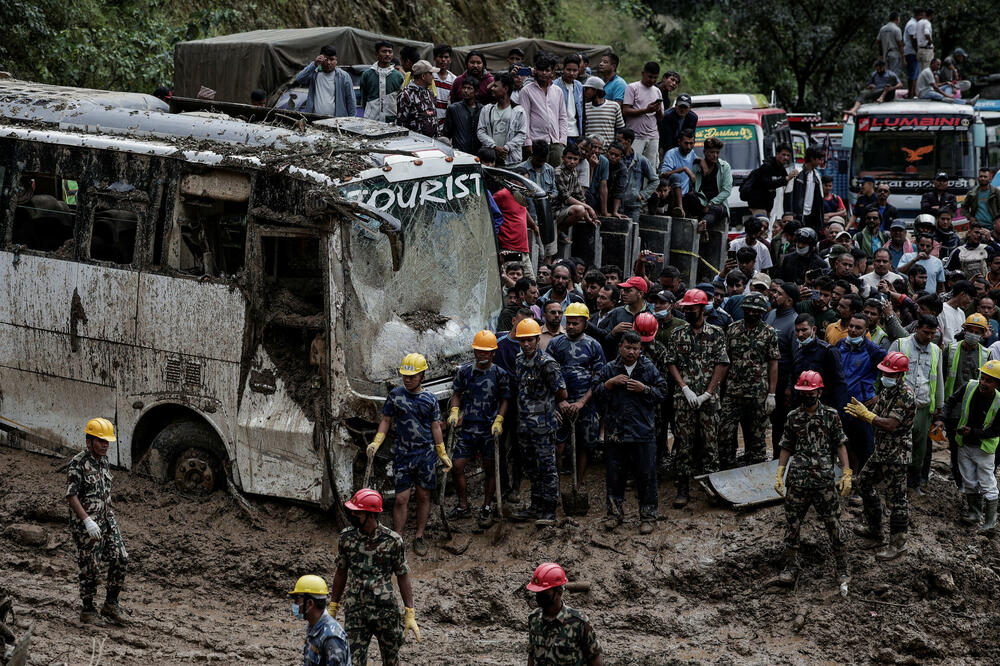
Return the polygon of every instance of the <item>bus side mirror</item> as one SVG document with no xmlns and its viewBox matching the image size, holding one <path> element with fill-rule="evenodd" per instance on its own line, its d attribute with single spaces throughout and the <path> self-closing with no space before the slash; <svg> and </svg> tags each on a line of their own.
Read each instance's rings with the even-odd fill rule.
<svg viewBox="0 0 1000 666">
<path fill-rule="evenodd" d="M 973 140 L 975 148 L 984 149 L 986 146 L 986 130 L 984 122 L 978 121 L 973 126 Z"/>
<path fill-rule="evenodd" d="M 853 121 L 849 121 L 844 124 L 842 134 L 841 143 L 841 147 L 847 149 L 852 149 L 854 140 L 855 129 L 855 125 Z"/>
</svg>

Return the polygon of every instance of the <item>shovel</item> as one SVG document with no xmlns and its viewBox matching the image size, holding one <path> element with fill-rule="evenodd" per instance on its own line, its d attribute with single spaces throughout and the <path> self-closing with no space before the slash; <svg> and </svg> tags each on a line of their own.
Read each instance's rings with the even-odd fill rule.
<svg viewBox="0 0 1000 666">
<path fill-rule="evenodd" d="M 568 516 L 583 516 L 587 514 L 589 509 L 589 496 L 578 492 L 576 432 L 575 428 L 576 418 L 572 418 L 569 423 L 573 486 L 569 495 L 564 494 L 562 498 L 564 513 Z"/>
<path fill-rule="evenodd" d="M 505 539 L 509 530 L 509 525 L 505 523 L 502 508 L 502 493 L 500 479 L 500 467 L 501 441 L 499 435 L 494 435 L 494 466 L 495 482 L 496 504 L 496 512 L 498 520 L 498 525 L 492 539 L 492 544 L 496 545 Z"/>
<path fill-rule="evenodd" d="M 445 512 L 445 498 L 446 484 L 448 476 L 448 472 L 442 472 L 439 484 L 439 494 L 438 499 L 440 518 L 450 540 L 452 535 L 452 531 Z M 451 427 L 449 431 L 446 444 L 446 452 L 450 460 L 453 451 L 453 444 L 457 427 Z"/>
<path fill-rule="evenodd" d="M 374 459 L 374 455 L 368 455 L 366 469 L 363 481 L 361 488 L 369 488 L 369 484 L 373 468 Z"/>
</svg>

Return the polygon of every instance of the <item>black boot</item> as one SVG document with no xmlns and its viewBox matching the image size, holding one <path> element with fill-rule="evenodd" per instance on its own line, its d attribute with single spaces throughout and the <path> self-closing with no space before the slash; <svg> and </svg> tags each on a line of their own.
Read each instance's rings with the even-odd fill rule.
<svg viewBox="0 0 1000 666">
<path fill-rule="evenodd" d="M 92 598 L 82 600 L 81 622 L 89 624 L 103 624 L 99 619 L 96 607 Z"/>
<path fill-rule="evenodd" d="M 108 588 L 106 600 L 100 612 L 101 615 L 116 624 L 124 624 L 126 620 L 120 607 L 119 600 L 120 588 Z"/>
<path fill-rule="evenodd" d="M 673 505 L 674 508 L 682 508 L 686 506 L 689 500 L 689 480 L 686 478 L 679 478 L 675 481 L 677 492 Z"/>
</svg>

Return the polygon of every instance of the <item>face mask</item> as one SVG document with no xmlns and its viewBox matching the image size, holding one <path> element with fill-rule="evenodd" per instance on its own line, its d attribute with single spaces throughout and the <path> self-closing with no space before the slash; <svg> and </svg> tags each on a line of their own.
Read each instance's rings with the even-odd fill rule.
<svg viewBox="0 0 1000 666">
<path fill-rule="evenodd" d="M 714 304 L 708 304 L 706 307 L 706 313 L 712 312 L 714 309 Z"/>
<path fill-rule="evenodd" d="M 804 340 L 799 340 L 798 342 L 800 347 L 802 347 L 806 346 L 810 344 L 816 339 L 812 336 Z"/>
<path fill-rule="evenodd" d="M 805 256 L 809 254 L 810 249 L 807 245 L 807 247 L 799 247 L 797 246 L 795 250 L 797 254 L 801 256 Z"/>
<path fill-rule="evenodd" d="M 295 617 L 300 620 L 305 619 L 302 611 L 298 603 L 292 602 L 292 612 Z"/>
<path fill-rule="evenodd" d="M 856 345 L 861 344 L 863 340 L 863 336 L 857 336 L 855 337 L 849 336 L 846 338 L 848 343 Z"/>
<path fill-rule="evenodd" d="M 881 380 L 883 386 L 890 388 L 896 386 L 897 382 L 896 378 L 883 377 Z"/>
<path fill-rule="evenodd" d="M 535 593 L 535 597 L 538 607 L 543 609 L 547 608 L 551 605 L 552 601 L 552 594 L 548 591 L 543 591 Z"/>
<path fill-rule="evenodd" d="M 749 326 L 754 326 L 761 321 L 761 315 L 757 312 L 753 312 L 745 311 L 744 315 L 744 319 Z"/>
<path fill-rule="evenodd" d="M 686 321 L 690 324 L 696 324 L 700 317 L 700 312 L 696 310 L 692 311 L 685 311 L 684 316 Z"/>
<path fill-rule="evenodd" d="M 978 344 L 982 341 L 982 336 L 978 334 L 970 333 L 966 332 L 963 338 L 971 344 Z"/>
<path fill-rule="evenodd" d="M 802 401 L 803 405 L 810 408 L 816 405 L 818 401 L 818 397 L 815 395 L 802 395 Z"/>
</svg>

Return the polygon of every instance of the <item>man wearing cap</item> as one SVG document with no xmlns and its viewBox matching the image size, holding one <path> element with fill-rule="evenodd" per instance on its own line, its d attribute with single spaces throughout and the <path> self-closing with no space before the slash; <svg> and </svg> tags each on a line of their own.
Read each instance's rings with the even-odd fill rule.
<svg viewBox="0 0 1000 666">
<path fill-rule="evenodd" d="M 558 426 L 556 410 L 564 412 L 568 409 L 566 385 L 559 366 L 554 359 L 539 348 L 541 329 L 535 321 L 527 319 L 518 323 L 515 333 L 521 350 L 517 357 L 515 371 L 513 376 L 517 394 L 518 436 L 522 462 L 531 485 L 530 505 L 513 513 L 511 519 L 519 521 L 535 520 L 537 526 L 554 525 L 558 493 L 558 477 L 554 437 Z"/>
<path fill-rule="evenodd" d="M 994 221 L 1000 216 L 1000 187 L 996 187 L 991 184 L 992 173 L 988 167 L 981 167 L 978 171 L 977 184 L 969 190 L 961 205 L 961 210 L 966 218 L 984 229 L 992 230 Z"/>
<path fill-rule="evenodd" d="M 553 666 L 564 663 L 585 666 L 603 666 L 601 646 L 591 625 L 585 614 L 566 605 L 562 600 L 564 588 L 568 581 L 564 570 L 560 565 L 550 562 L 538 566 L 526 588 L 535 594 L 536 607 L 528 616 L 528 666 Z"/>
<path fill-rule="evenodd" d="M 433 74 L 440 70 L 425 60 L 419 60 L 413 64 L 411 71 L 412 79 L 409 85 L 400 92 L 397 104 L 397 112 L 396 123 L 409 129 L 429 137 L 437 138 L 439 130 L 436 109 L 436 99 L 430 88 L 433 82 Z"/>
<path fill-rule="evenodd" d="M 958 205 L 956 197 L 948 191 L 949 178 L 946 172 L 942 171 L 937 173 L 933 182 L 933 189 L 922 195 L 920 202 L 920 213 L 926 213 L 936 216 L 941 208 L 947 208 L 954 211 L 958 209 Z"/>
<path fill-rule="evenodd" d="M 296 75 L 295 84 L 308 87 L 308 95 L 306 101 L 300 110 L 304 112 L 337 117 L 354 117 L 356 113 L 355 97 L 351 77 L 346 71 L 337 67 L 338 61 L 336 48 L 331 45 L 321 47 L 319 56 Z"/>
<path fill-rule="evenodd" d="M 880 388 L 874 405 L 866 405 L 854 397 L 844 410 L 849 417 L 865 423 L 875 431 L 873 454 L 863 463 L 858 480 L 864 507 L 865 527 L 856 531 L 863 537 L 878 541 L 882 540 L 882 505 L 876 489 L 885 486 L 890 512 L 890 542 L 884 549 L 876 554 L 877 559 L 884 561 L 896 559 L 906 551 L 906 534 L 908 527 L 908 508 L 906 490 L 907 467 L 912 459 L 912 429 L 915 416 L 915 399 L 913 391 L 905 380 L 904 375 L 910 367 L 907 357 L 899 352 L 892 352 L 879 362 L 877 368 L 880 373 Z"/>
<path fill-rule="evenodd" d="M 621 291 L 622 305 L 616 308 L 606 317 L 601 320 L 596 332 L 591 332 L 594 337 L 600 341 L 608 358 L 614 358 L 617 354 L 619 344 L 622 334 L 626 331 L 631 330 L 636 316 L 643 311 L 653 313 L 653 308 L 645 299 L 648 288 L 648 282 L 640 276 L 634 276 L 617 285 Z"/>
<path fill-rule="evenodd" d="M 901 259 L 904 254 L 914 252 L 914 245 L 909 239 L 907 233 L 907 226 L 905 222 L 897 219 L 892 221 L 889 226 L 889 234 L 890 240 L 885 246 L 890 253 L 891 266 L 894 271 L 898 268 Z"/>
<path fill-rule="evenodd" d="M 615 140 L 617 130 L 625 127 L 624 119 L 619 103 L 605 99 L 604 83 L 600 77 L 591 76 L 583 83 L 584 107 L 584 122 L 585 134 L 589 137 L 600 136 L 605 152 Z"/>
<path fill-rule="evenodd" d="M 736 466 L 737 429 L 742 426 L 744 441 L 744 465 L 764 462 L 766 458 L 765 447 L 768 421 L 766 417 L 775 409 L 779 353 L 777 333 L 774 328 L 763 321 L 763 315 L 770 309 L 770 304 L 762 294 L 752 292 L 743 299 L 744 318 L 732 324 L 727 331 L 727 353 L 731 362 L 727 373 L 720 417 L 720 469 L 729 469 Z"/>
<path fill-rule="evenodd" d="M 762 216 L 756 216 L 745 222 L 745 235 L 730 242 L 729 247 L 729 252 L 735 252 L 744 247 L 753 248 L 757 253 L 756 270 L 765 271 L 769 270 L 773 265 L 770 253 L 770 248 L 760 239 L 760 235 L 768 222 L 767 218 Z"/>
<path fill-rule="evenodd" d="M 112 507 L 111 492 L 112 477 L 107 454 L 111 442 L 116 442 L 114 425 L 106 418 L 93 418 L 85 425 L 86 448 L 71 459 L 67 467 L 67 488 L 65 497 L 70 510 L 69 527 L 77 552 L 77 562 L 79 569 L 79 587 L 82 604 L 81 621 L 86 624 L 101 624 L 94 602 L 102 564 L 108 564 L 106 599 L 99 614 L 115 624 L 123 624 L 125 620 L 119 605 L 119 596 L 123 587 L 128 563 L 128 554 Z"/>
<path fill-rule="evenodd" d="M 412 631 L 417 642 L 422 639 L 416 622 L 412 589 L 402 536 L 379 522 L 378 517 L 383 508 L 382 496 L 372 489 L 360 489 L 346 505 L 352 526 L 341 531 L 337 542 L 336 571 L 330 595 L 329 616 L 335 618 L 339 612 L 340 600 L 348 589 L 344 626 L 350 646 L 350 653 L 355 666 L 367 665 L 368 647 L 373 636 L 377 639 L 383 666 L 396 666 L 399 662 L 399 652 L 407 631 Z M 399 594 L 404 606 L 404 613 L 401 619 L 391 580 L 396 575 Z"/>
<path fill-rule="evenodd" d="M 659 134 L 659 150 L 661 155 L 665 155 L 669 151 L 677 146 L 681 132 L 686 129 L 695 130 L 697 126 L 698 116 L 691 108 L 692 101 L 690 94 L 682 93 L 677 98 L 674 105 L 665 112 L 658 124 Z"/>
<path fill-rule="evenodd" d="M 337 620 L 327 612 L 329 598 L 327 585 L 324 579 L 315 575 L 306 575 L 299 578 L 293 590 L 287 594 L 293 601 L 292 614 L 298 619 L 308 621 L 308 629 L 303 650 L 304 666 L 352 666 L 348 638 L 343 628 Z"/>
<path fill-rule="evenodd" d="M 693 473 L 695 448 L 700 443 L 702 467 L 707 474 L 718 470 L 718 446 L 719 402 L 718 391 L 725 378 L 729 360 L 726 350 L 726 333 L 705 320 L 708 299 L 705 293 L 695 288 L 686 292 L 683 300 L 678 304 L 683 310 L 688 326 L 677 328 L 671 335 L 668 347 L 669 372 L 678 389 L 674 395 L 676 427 L 674 445 L 674 454 L 677 494 L 673 504 L 676 509 L 686 506 L 689 500 L 689 481 Z"/>
</svg>

